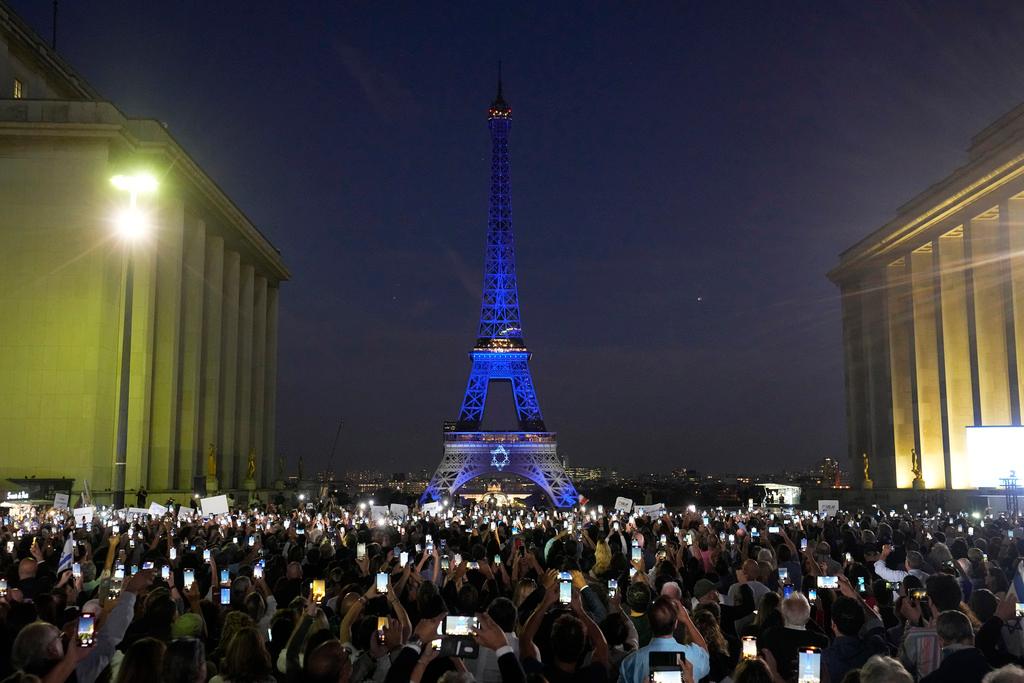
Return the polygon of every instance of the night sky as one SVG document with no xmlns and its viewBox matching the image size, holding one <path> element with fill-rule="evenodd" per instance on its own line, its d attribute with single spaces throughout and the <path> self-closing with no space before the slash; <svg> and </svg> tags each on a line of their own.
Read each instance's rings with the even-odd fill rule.
<svg viewBox="0 0 1024 683">
<path fill-rule="evenodd" d="M 1024 99 L 1024 3 L 930 2 L 925 4 L 828 2 L 656 3 L 93 2 L 62 0 L 58 51 L 107 98 L 130 116 L 158 118 L 281 251 L 294 277 L 281 288 L 278 447 L 293 463 L 304 453 L 308 471 L 325 464 L 339 419 L 344 419 L 337 469 L 368 467 L 396 471 L 435 466 L 441 457 L 441 422 L 458 416 L 479 310 L 491 154 L 485 111 L 494 95 L 497 61 L 503 59 L 505 94 L 513 109 L 512 156 L 513 210 L 524 333 L 542 409 L 571 464 L 658 470 L 681 466 L 720 471 L 769 471 L 846 453 L 840 314 L 837 291 L 825 276 L 841 251 L 892 217 L 896 208 L 964 162 L 969 137 Z M 20 0 L 12 3 L 44 37 L 50 35 L 50 1 Z M 489 409 L 490 426 L 503 427 L 512 411 L 510 393 Z"/>
</svg>

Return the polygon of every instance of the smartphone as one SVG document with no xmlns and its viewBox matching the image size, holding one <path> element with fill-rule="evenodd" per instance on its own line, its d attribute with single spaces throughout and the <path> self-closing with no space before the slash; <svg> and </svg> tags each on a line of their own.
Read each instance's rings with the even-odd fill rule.
<svg viewBox="0 0 1024 683">
<path fill-rule="evenodd" d="M 806 648 L 799 651 L 798 664 L 798 675 L 797 679 L 798 683 L 819 683 L 821 679 L 820 673 L 821 663 L 821 652 L 816 648 Z"/>
<path fill-rule="evenodd" d="M 211 553 L 209 549 L 204 549 L 202 554 L 204 562 L 210 563 L 211 559 Z"/>
<path fill-rule="evenodd" d="M 921 601 L 927 600 L 927 593 L 926 589 L 914 589 L 910 591 L 910 596 L 912 599 L 920 602 Z"/>
<path fill-rule="evenodd" d="M 325 596 L 325 579 L 313 579 L 311 585 L 311 598 L 313 602 L 320 603 Z"/>
<path fill-rule="evenodd" d="M 640 561 L 642 556 L 642 550 L 638 547 L 633 547 L 631 551 L 631 560 L 635 562 Z"/>
<path fill-rule="evenodd" d="M 1008 534 L 1008 538 L 1014 538 L 1014 529 L 1013 531 L 1012 529 L 1007 531 Z"/>
<path fill-rule="evenodd" d="M 857 588 L 860 593 L 864 593 L 867 591 L 866 582 L 866 577 L 860 575 L 857 579 Z"/>
<path fill-rule="evenodd" d="M 15 545 L 14 541 L 8 541 L 6 545 L 7 553 L 9 554 L 13 554 Z"/>
<path fill-rule="evenodd" d="M 388 581 L 389 577 L 386 572 L 378 572 L 376 575 L 376 590 L 378 594 L 386 594 L 388 591 Z"/>
<path fill-rule="evenodd" d="M 817 590 L 813 588 L 812 588 L 808 590 L 808 600 L 811 602 L 815 602 L 817 599 Z"/>
<path fill-rule="evenodd" d="M 161 577 L 164 581 L 168 581 L 170 578 L 170 569 L 169 565 L 162 565 L 161 570 Z"/>
<path fill-rule="evenodd" d="M 190 588 L 195 582 L 194 569 L 184 569 L 183 574 L 183 584 L 186 589 Z"/>
<path fill-rule="evenodd" d="M 779 534 L 780 532 L 780 527 L 778 526 L 769 526 L 767 531 L 771 534 Z"/>
<path fill-rule="evenodd" d="M 572 581 L 559 580 L 559 603 L 566 605 L 570 604 L 572 596 Z"/>
<path fill-rule="evenodd" d="M 441 569 L 447 572 L 450 568 L 450 558 L 446 555 L 441 555 Z"/>
<path fill-rule="evenodd" d="M 253 575 L 254 579 L 262 579 L 264 575 L 264 569 L 262 565 L 256 564 L 253 569 Z"/>
<path fill-rule="evenodd" d="M 114 580 L 123 580 L 125 576 L 125 572 L 123 564 L 118 564 L 115 569 L 114 576 Z"/>
<path fill-rule="evenodd" d="M 135 576 L 139 571 L 140 570 L 139 565 L 135 564 L 133 564 L 132 566 L 131 564 L 130 572 L 131 576 Z"/>
<path fill-rule="evenodd" d="M 357 559 L 361 560 L 366 558 L 366 543 L 357 543 L 357 550 L 356 555 Z"/>
<path fill-rule="evenodd" d="M 255 545 L 255 536 L 253 535 L 249 535 L 248 538 L 248 546 L 252 547 L 253 546 Z"/>
<path fill-rule="evenodd" d="M 607 587 L 608 589 L 608 597 L 615 597 L 618 589 L 618 583 L 617 579 L 609 579 Z"/>
<path fill-rule="evenodd" d="M 177 556 L 177 550 L 174 546 L 169 549 L 169 559 L 173 561 L 174 560 L 176 560 Z"/>
<path fill-rule="evenodd" d="M 852 562 L 852 554 L 846 551 L 845 556 L 845 560 L 848 564 Z"/>
<path fill-rule="evenodd" d="M 496 554 L 494 557 L 493 562 L 496 566 L 501 564 L 501 558 L 500 554 Z"/>
<path fill-rule="evenodd" d="M 389 621 L 388 617 L 384 617 L 378 616 L 377 621 L 377 626 L 376 631 L 379 644 L 384 644 L 386 637 L 386 632 L 389 626 Z"/>
<path fill-rule="evenodd" d="M 806 550 L 808 547 L 808 540 L 807 538 L 803 538 L 802 540 L 801 538 L 801 550 Z"/>
<path fill-rule="evenodd" d="M 753 660 L 758 658 L 757 638 L 753 636 L 744 636 L 742 640 L 742 659 L 747 660 Z"/>
<path fill-rule="evenodd" d="M 792 584 L 787 584 L 783 588 L 783 597 L 788 598 L 792 596 L 793 592 L 793 588 Z"/>
<path fill-rule="evenodd" d="M 151 561 L 147 561 L 143 563 L 142 568 L 144 570 L 149 570 L 154 569 L 154 563 Z"/>
<path fill-rule="evenodd" d="M 72 574 L 75 579 L 81 578 L 82 575 L 80 563 L 76 562 L 72 564 Z"/>
<path fill-rule="evenodd" d="M 219 576 L 221 585 L 229 585 L 230 581 L 229 569 L 220 569 Z"/>
<path fill-rule="evenodd" d="M 620 526 L 618 521 L 614 521 L 616 522 L 613 522 L 613 527 L 614 531 L 618 531 L 620 530 Z"/>
<path fill-rule="evenodd" d="M 479 629 L 479 619 L 474 616 L 446 616 L 443 625 L 443 635 L 454 636 L 475 636 Z"/>
<path fill-rule="evenodd" d="M 231 598 L 231 589 L 228 587 L 222 587 L 220 590 L 220 604 L 225 606 L 230 604 Z"/>
<path fill-rule="evenodd" d="M 6 578 L 0 578 L 0 597 L 6 597 L 8 593 L 8 582 Z"/>
<path fill-rule="evenodd" d="M 778 577 L 780 581 L 784 582 L 788 581 L 788 568 L 784 567 L 780 567 L 778 570 Z"/>
<path fill-rule="evenodd" d="M 817 576 L 817 588 L 837 589 L 839 584 L 837 576 Z"/>
<path fill-rule="evenodd" d="M 1020 602 L 1016 602 L 1015 615 L 1018 618 L 1024 617 L 1024 603 Z"/>
<path fill-rule="evenodd" d="M 402 551 L 399 558 L 399 566 L 404 568 L 408 562 L 408 552 Z"/>
<path fill-rule="evenodd" d="M 77 638 L 79 646 L 85 648 L 92 647 L 95 643 L 95 613 L 83 612 L 80 616 L 78 621 Z"/>
</svg>

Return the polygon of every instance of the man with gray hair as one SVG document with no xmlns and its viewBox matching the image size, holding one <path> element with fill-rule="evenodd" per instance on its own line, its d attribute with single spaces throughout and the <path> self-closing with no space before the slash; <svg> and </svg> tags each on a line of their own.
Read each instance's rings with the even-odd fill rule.
<svg viewBox="0 0 1024 683">
<path fill-rule="evenodd" d="M 913 678 L 898 660 L 892 657 L 876 655 L 868 660 L 860 670 L 859 683 L 913 683 Z"/>
<path fill-rule="evenodd" d="M 880 578 L 892 582 L 901 582 L 907 575 L 912 575 L 918 578 L 924 583 L 930 575 L 923 570 L 924 564 L 924 559 L 920 552 L 913 550 L 907 552 L 903 569 L 890 569 L 886 564 L 886 559 L 892 551 L 892 546 L 887 544 L 882 547 L 881 555 L 874 565 L 875 574 Z"/>
<path fill-rule="evenodd" d="M 816 624 L 810 621 L 810 606 L 803 594 L 796 593 L 783 600 L 780 606 L 784 624 L 768 629 L 758 640 L 759 647 L 768 649 L 775 658 L 782 679 L 789 680 L 796 670 L 796 663 L 799 650 L 808 647 L 823 649 L 829 645 L 829 639 Z"/>
<path fill-rule="evenodd" d="M 984 676 L 981 683 L 1024 683 L 1024 668 L 1013 664 L 1008 664 L 1000 668 L 993 670 Z"/>
<path fill-rule="evenodd" d="M 936 629 L 942 652 L 941 663 L 937 669 L 921 679 L 921 683 L 979 683 L 992 668 L 979 649 L 974 646 L 974 634 L 972 625 L 967 616 L 956 610 L 947 610 L 939 614 L 936 620 Z"/>
</svg>

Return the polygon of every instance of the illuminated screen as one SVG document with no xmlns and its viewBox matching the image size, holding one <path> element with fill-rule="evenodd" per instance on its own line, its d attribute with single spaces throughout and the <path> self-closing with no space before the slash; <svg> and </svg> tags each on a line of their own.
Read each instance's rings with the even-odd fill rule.
<svg viewBox="0 0 1024 683">
<path fill-rule="evenodd" d="M 1008 426 L 966 427 L 966 439 L 971 485 L 975 487 L 1001 487 L 1000 479 L 1010 476 L 1011 471 L 1021 469 L 1021 454 L 1024 450 L 1024 427 Z M 1023 475 L 1024 471 L 1020 471 L 1017 475 Z"/>
</svg>

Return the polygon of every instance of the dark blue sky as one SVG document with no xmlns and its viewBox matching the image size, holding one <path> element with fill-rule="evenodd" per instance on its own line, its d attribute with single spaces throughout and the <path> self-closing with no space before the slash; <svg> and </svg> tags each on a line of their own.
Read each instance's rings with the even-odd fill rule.
<svg viewBox="0 0 1024 683">
<path fill-rule="evenodd" d="M 467 378 L 481 287 L 490 151 L 484 111 L 494 95 L 496 61 L 505 61 L 505 94 L 513 108 L 513 201 L 524 329 L 542 409 L 571 463 L 637 468 L 766 471 L 846 454 L 839 302 L 826 276 L 840 251 L 890 218 L 898 206 L 963 162 L 969 137 L 1024 98 L 1024 4 L 986 2 L 901 2 L 582 3 L 94 2 L 62 0 L 58 51 L 102 93 L 129 115 L 158 118 L 282 251 L 294 276 L 281 293 L 278 451 L 313 467 L 325 462 L 339 417 L 345 420 L 339 463 L 398 471 L 437 465 L 442 419 L 455 419 Z M 50 32 L 50 2 L 18 0 L 12 4 L 46 37 Z"/>
</svg>

